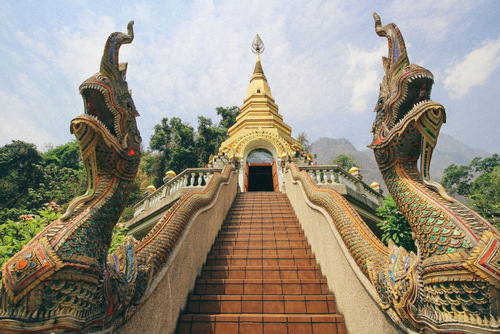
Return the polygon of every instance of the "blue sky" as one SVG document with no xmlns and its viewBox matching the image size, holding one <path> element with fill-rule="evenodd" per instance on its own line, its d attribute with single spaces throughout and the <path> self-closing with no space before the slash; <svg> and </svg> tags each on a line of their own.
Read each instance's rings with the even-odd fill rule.
<svg viewBox="0 0 500 334">
<path fill-rule="evenodd" d="M 97 71 L 106 38 L 112 31 L 126 31 L 127 22 L 134 19 L 135 41 L 121 48 L 120 61 L 129 63 L 127 79 L 140 115 L 138 123 L 146 148 L 154 126 L 164 117 L 178 117 L 196 127 L 198 114 L 219 121 L 214 107 L 241 105 L 255 64 L 255 55 L 249 50 L 255 34 L 259 33 L 266 47 L 261 57 L 263 68 L 285 122 L 293 128 L 293 137 L 304 130 L 312 142 L 322 136 L 348 139 L 360 149 L 371 142 L 371 125 L 375 116 L 373 112 L 383 74 L 381 57 L 387 54 L 387 40 L 375 35 L 372 14 L 375 10 L 381 17 L 383 25 L 394 21 L 399 27 L 407 44 L 410 61 L 430 69 L 435 77 L 432 98 L 446 107 L 447 121 L 441 130 L 474 147 L 482 148 L 490 153 L 500 153 L 500 85 L 497 79 L 500 74 L 500 1 L 355 1 L 242 1 L 227 0 L 213 1 L 10 1 L 0 0 L 0 70 L 0 146 L 17 139 L 35 143 L 41 151 L 49 145 L 59 145 L 73 139 L 68 129 L 71 119 L 84 112 L 78 86 Z"/>
</svg>

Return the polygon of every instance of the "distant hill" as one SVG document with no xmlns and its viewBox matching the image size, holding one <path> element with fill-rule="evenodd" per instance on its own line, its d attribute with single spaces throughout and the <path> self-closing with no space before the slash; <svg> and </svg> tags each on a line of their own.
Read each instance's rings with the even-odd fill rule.
<svg viewBox="0 0 500 334">
<path fill-rule="evenodd" d="M 384 190 L 384 194 L 388 194 L 386 188 L 371 150 L 367 149 L 363 150 L 357 150 L 353 144 L 348 140 L 344 138 L 337 139 L 322 137 L 315 141 L 311 145 L 311 153 L 316 156 L 315 161 L 319 164 L 330 164 L 334 158 L 341 154 L 352 155 L 360 162 L 360 167 L 364 182 L 370 184 L 375 181 L 381 184 Z M 431 178 L 437 181 L 441 180 L 444 169 L 453 163 L 460 165 L 467 165 L 475 157 L 489 157 L 491 154 L 483 150 L 471 147 L 449 135 L 442 133 L 439 136 L 438 143 L 431 162 Z"/>
</svg>

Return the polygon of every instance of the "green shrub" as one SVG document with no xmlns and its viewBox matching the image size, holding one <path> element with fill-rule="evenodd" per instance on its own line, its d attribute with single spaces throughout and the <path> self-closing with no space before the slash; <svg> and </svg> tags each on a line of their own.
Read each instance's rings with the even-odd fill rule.
<svg viewBox="0 0 500 334">
<path fill-rule="evenodd" d="M 403 215 L 399 210 L 399 209 L 391 196 L 384 197 L 384 206 L 378 208 L 376 213 L 383 221 L 383 223 L 379 223 L 378 225 L 382 231 L 382 241 L 387 245 L 390 239 L 396 244 L 403 247 L 408 251 L 412 251 L 416 253 L 416 247 L 412 235 L 412 231 L 408 223 Z"/>
</svg>

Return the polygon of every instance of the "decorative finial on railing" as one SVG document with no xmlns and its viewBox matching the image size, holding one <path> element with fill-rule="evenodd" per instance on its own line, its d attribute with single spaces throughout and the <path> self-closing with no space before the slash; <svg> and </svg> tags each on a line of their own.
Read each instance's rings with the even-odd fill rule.
<svg viewBox="0 0 500 334">
<path fill-rule="evenodd" d="M 253 41 L 251 48 L 252 52 L 257 55 L 258 60 L 260 60 L 260 53 L 262 53 L 263 52 L 265 48 L 264 44 L 260 38 L 258 34 L 257 34 Z"/>
</svg>

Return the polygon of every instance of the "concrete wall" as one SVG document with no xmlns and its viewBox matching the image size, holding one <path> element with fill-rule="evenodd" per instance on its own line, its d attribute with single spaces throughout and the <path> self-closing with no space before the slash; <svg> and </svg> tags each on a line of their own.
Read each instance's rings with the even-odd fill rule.
<svg viewBox="0 0 500 334">
<path fill-rule="evenodd" d="M 307 198 L 299 181 L 294 181 L 288 169 L 285 174 L 285 191 L 290 201 L 302 227 L 309 243 L 321 268 L 322 274 L 326 277 L 329 289 L 334 294 L 338 312 L 344 316 L 347 332 L 356 334 L 369 333 L 396 333 L 400 332 L 382 309 L 378 305 L 375 289 L 361 271 L 348 251 L 335 227 L 333 220 L 325 210 L 318 206 L 311 203 Z"/>
<path fill-rule="evenodd" d="M 113 333 L 129 334 L 162 333 L 171 333 L 175 331 L 179 314 L 185 307 L 188 295 L 194 289 L 196 278 L 200 274 L 203 265 L 228 211 L 237 193 L 237 171 L 234 171 L 228 183 L 222 185 L 216 197 L 209 206 L 201 210 L 191 219 L 165 265 L 155 279 L 156 286 L 149 297 L 131 319 Z"/>
</svg>

